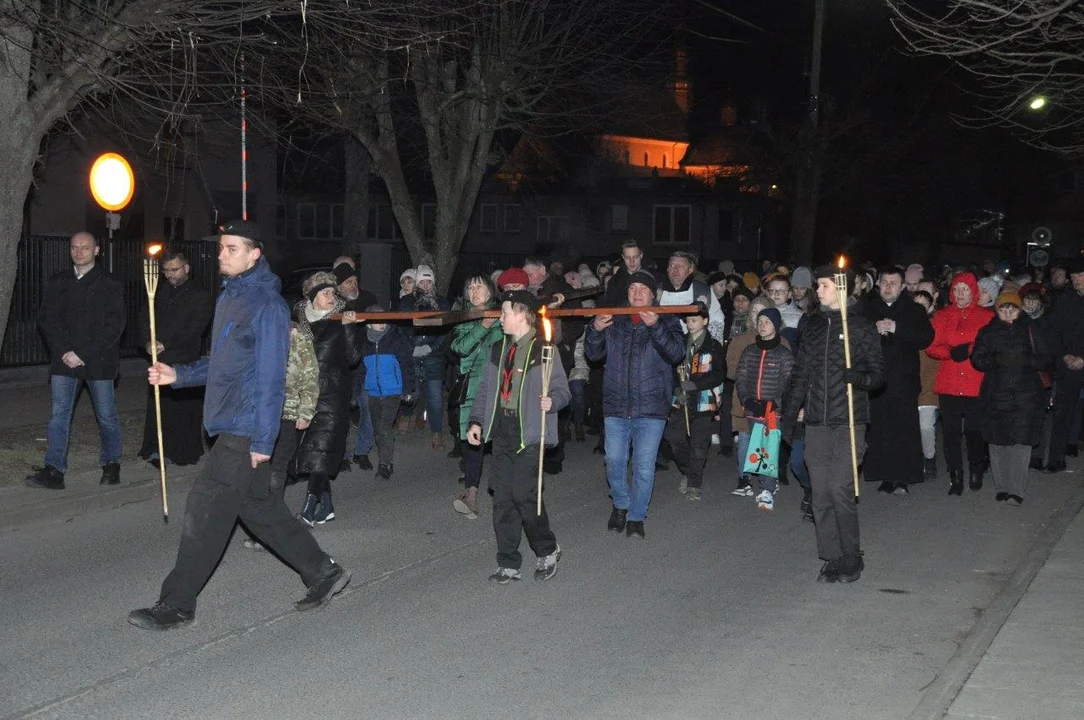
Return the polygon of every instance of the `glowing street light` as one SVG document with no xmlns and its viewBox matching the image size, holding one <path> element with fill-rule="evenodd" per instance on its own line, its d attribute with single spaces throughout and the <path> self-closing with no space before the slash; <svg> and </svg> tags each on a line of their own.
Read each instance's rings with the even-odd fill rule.
<svg viewBox="0 0 1084 720">
<path fill-rule="evenodd" d="M 129 163 L 118 153 L 105 153 L 97 158 L 90 171 L 89 182 L 92 195 L 97 203 L 108 212 L 116 212 L 126 207 L 134 195 L 135 185 L 133 172 Z"/>
<path fill-rule="evenodd" d="M 1028 104 L 1028 108 L 1033 111 L 1037 111 L 1042 109 L 1047 105 L 1047 100 L 1044 96 L 1036 96 L 1031 99 Z"/>
</svg>

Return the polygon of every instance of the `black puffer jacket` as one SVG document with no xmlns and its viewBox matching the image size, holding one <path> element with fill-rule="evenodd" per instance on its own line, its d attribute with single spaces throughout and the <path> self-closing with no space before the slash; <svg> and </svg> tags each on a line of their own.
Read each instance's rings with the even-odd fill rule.
<svg viewBox="0 0 1084 720">
<path fill-rule="evenodd" d="M 1048 326 L 1051 351 L 1054 357 L 1054 368 L 1058 376 L 1063 376 L 1078 380 L 1084 380 L 1084 369 L 1074 371 L 1069 369 L 1064 362 L 1064 355 L 1069 354 L 1084 358 L 1084 297 L 1068 287 L 1053 306 Z"/>
<path fill-rule="evenodd" d="M 361 359 L 361 346 L 355 326 L 346 326 L 339 321 L 326 319 L 308 322 L 303 307 L 308 303 L 304 301 L 298 305 L 297 316 L 302 333 L 311 333 L 319 369 L 319 383 L 320 391 L 315 415 L 305 432 L 297 451 L 297 473 L 301 475 L 321 472 L 334 478 L 344 456 L 349 423 L 349 410 L 353 389 L 351 369 L 359 364 Z M 342 311 L 340 302 L 333 312 Z"/>
<path fill-rule="evenodd" d="M 1046 367 L 1049 359 L 1049 349 L 1045 338 L 1031 319 L 1022 313 L 1014 323 L 1008 324 L 996 317 L 978 333 L 971 357 L 972 364 L 984 374 L 979 396 L 981 433 L 984 441 L 996 445 L 1034 445 L 1039 442 L 1048 392 L 1043 390 L 1038 371 Z"/>
<path fill-rule="evenodd" d="M 805 408 L 804 422 L 808 426 L 843 426 L 849 423 L 842 322 L 840 311 L 824 310 L 821 314 L 811 317 L 805 325 L 793 372 L 783 400 L 783 428 L 785 437 L 791 438 L 800 408 Z M 848 318 L 852 366 L 860 376 L 854 387 L 854 421 L 860 424 L 869 423 L 869 392 L 883 383 L 883 359 L 879 337 L 874 326 L 864 316 L 851 312 Z"/>
</svg>

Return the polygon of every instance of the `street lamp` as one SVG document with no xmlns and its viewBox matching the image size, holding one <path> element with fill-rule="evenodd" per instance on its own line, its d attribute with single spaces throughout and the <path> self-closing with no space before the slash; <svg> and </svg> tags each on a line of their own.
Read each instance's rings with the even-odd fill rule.
<svg viewBox="0 0 1084 720">
<path fill-rule="evenodd" d="M 135 186 L 134 175 L 130 165 L 125 158 L 118 154 L 110 152 L 100 155 L 92 166 L 89 177 L 89 182 L 92 195 L 95 200 L 106 212 L 106 223 L 110 242 L 109 251 L 109 271 L 113 272 L 112 243 L 113 231 L 120 228 L 120 215 L 116 212 L 126 207 L 134 195 Z"/>
<path fill-rule="evenodd" d="M 1043 96 L 1039 95 L 1034 97 L 1030 100 L 1028 104 L 1028 108 L 1033 111 L 1037 111 L 1043 109 L 1047 103 L 1047 99 Z"/>
</svg>

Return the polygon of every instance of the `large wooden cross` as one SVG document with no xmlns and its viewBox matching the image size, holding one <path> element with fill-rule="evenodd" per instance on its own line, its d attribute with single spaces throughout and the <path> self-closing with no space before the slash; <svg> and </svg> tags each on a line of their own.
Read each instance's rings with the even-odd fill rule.
<svg viewBox="0 0 1084 720">
<path fill-rule="evenodd" d="M 381 323 L 410 321 L 416 327 L 443 327 L 486 318 L 499 318 L 501 313 L 499 309 L 478 310 L 473 309 L 460 311 L 428 311 L 406 312 L 396 311 L 372 313 L 356 313 L 354 322 L 372 322 Z M 551 318 L 592 317 L 603 315 L 636 315 L 646 312 L 661 314 L 693 315 L 701 312 L 701 305 L 682 305 L 675 306 L 568 308 L 570 309 L 555 308 L 546 310 L 546 316 Z M 334 314 L 328 317 L 333 320 L 342 320 L 342 314 Z"/>
</svg>

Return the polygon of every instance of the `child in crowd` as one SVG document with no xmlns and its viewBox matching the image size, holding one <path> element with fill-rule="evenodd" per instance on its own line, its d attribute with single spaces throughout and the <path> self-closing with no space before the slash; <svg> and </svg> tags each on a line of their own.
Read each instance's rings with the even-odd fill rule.
<svg viewBox="0 0 1084 720">
<path fill-rule="evenodd" d="M 415 374 L 411 343 L 403 334 L 391 328 L 385 323 L 371 323 L 366 326 L 362 349 L 362 366 L 364 373 L 364 385 L 370 399 L 369 406 L 378 458 L 377 479 L 389 480 L 393 474 L 395 438 L 394 426 L 400 403 L 411 403 L 410 391 L 415 385 Z M 381 306 L 373 305 L 365 309 L 367 313 L 385 312 Z"/>
</svg>

